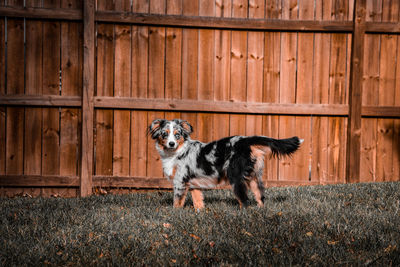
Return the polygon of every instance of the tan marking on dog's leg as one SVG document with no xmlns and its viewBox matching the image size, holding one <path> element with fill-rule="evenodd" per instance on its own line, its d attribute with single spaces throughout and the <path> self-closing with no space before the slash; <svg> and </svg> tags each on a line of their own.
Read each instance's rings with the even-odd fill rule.
<svg viewBox="0 0 400 267">
<path fill-rule="evenodd" d="M 257 201 L 259 207 L 263 207 L 264 205 L 261 198 L 262 198 L 262 193 L 259 188 L 258 183 L 256 180 L 257 179 L 252 179 L 249 184 L 250 186 L 251 191 L 254 193 L 256 201 Z"/>
<path fill-rule="evenodd" d="M 180 208 L 184 206 L 185 201 L 187 194 L 188 190 L 188 186 L 180 197 L 174 197 L 174 202 L 173 206 L 176 208 Z"/>
<path fill-rule="evenodd" d="M 198 189 L 193 189 L 191 192 L 192 197 L 193 201 L 193 204 L 196 211 L 204 208 L 203 195 L 202 191 Z"/>
</svg>

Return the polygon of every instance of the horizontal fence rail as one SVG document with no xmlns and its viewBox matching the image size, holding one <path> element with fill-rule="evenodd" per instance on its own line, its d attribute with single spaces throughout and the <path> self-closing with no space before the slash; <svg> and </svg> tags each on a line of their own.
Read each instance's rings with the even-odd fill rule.
<svg viewBox="0 0 400 267">
<path fill-rule="evenodd" d="M 204 16 L 200 17 L 177 15 L 165 15 L 111 11 L 95 11 L 95 22 L 118 23 L 153 26 L 172 27 L 215 29 L 248 30 L 261 31 L 288 31 L 311 32 L 353 32 L 353 21 L 319 21 L 303 20 L 251 19 L 210 17 Z M 79 21 L 83 21 L 83 14 L 81 9 L 64 9 L 60 8 L 56 9 L 43 8 L 11 7 L 0 7 L 0 16 L 15 18 L 22 18 L 44 20 L 42 19 L 56 20 Z M 399 23 L 389 22 L 365 22 L 365 33 L 387 33 L 400 34 L 400 27 Z"/>
</svg>

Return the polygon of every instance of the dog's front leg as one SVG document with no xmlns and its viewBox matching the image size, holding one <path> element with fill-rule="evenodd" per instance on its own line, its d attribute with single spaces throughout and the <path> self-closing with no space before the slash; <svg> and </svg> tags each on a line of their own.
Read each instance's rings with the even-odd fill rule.
<svg viewBox="0 0 400 267">
<path fill-rule="evenodd" d="M 174 201 L 173 206 L 176 208 L 180 208 L 184 206 L 185 201 L 186 197 L 189 187 L 183 183 L 181 183 L 178 185 L 177 185 L 174 180 Z"/>
<path fill-rule="evenodd" d="M 192 189 L 191 192 L 193 203 L 194 207 L 197 212 L 204 208 L 203 195 L 201 190 L 197 189 Z"/>
</svg>

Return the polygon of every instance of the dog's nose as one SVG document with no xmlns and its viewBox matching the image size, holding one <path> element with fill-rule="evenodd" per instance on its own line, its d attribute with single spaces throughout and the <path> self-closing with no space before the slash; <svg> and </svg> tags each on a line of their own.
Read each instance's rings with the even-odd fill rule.
<svg viewBox="0 0 400 267">
<path fill-rule="evenodd" d="M 171 142 L 173 141 L 169 142 L 169 145 L 170 147 L 174 147 L 175 146 L 175 142 Z"/>
</svg>

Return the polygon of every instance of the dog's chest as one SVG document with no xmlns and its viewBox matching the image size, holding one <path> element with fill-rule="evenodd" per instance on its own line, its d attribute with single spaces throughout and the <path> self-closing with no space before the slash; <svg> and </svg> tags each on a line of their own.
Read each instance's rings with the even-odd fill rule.
<svg viewBox="0 0 400 267">
<path fill-rule="evenodd" d="M 163 168 L 165 175 L 169 177 L 169 178 L 173 178 L 174 174 L 175 176 L 176 166 L 176 161 L 175 157 L 171 157 L 173 158 L 168 158 L 162 159 Z"/>
</svg>

